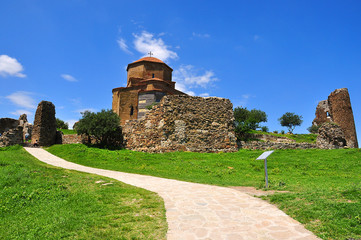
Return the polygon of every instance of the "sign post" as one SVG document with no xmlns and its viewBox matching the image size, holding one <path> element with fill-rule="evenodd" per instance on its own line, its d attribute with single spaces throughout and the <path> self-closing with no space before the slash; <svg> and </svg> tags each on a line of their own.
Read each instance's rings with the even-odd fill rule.
<svg viewBox="0 0 361 240">
<path fill-rule="evenodd" d="M 267 163 L 267 157 L 271 155 L 274 151 L 267 151 L 263 153 L 255 160 L 264 160 L 265 176 L 266 189 L 267 187 L 268 189 L 268 178 Z"/>
</svg>

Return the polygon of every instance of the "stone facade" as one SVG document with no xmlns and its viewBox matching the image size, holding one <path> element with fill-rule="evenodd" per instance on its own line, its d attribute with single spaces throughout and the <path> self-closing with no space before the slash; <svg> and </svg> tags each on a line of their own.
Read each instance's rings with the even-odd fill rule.
<svg viewBox="0 0 361 240">
<path fill-rule="evenodd" d="M 332 149 L 343 148 L 347 145 L 344 133 L 340 127 L 336 124 L 332 123 L 326 123 L 322 124 L 318 131 L 318 134 L 316 142 L 318 148 L 323 149 Z"/>
<path fill-rule="evenodd" d="M 170 95 L 163 97 L 159 104 L 155 106 L 142 119 L 135 121 L 127 121 L 123 129 L 124 143 L 126 148 L 137 151 L 154 152 L 184 151 L 201 152 L 232 152 L 237 151 L 237 147 L 233 122 L 234 121 L 232 103 L 227 99 L 210 97 L 206 98 L 183 95 Z"/>
<path fill-rule="evenodd" d="M 120 116 L 121 121 L 121 125 L 124 125 L 127 120 L 134 120 L 142 118 L 149 111 L 147 107 L 155 102 L 159 102 L 164 95 L 182 95 L 184 93 L 175 89 L 175 82 L 172 81 L 172 69 L 166 64 L 157 58 L 151 57 L 146 57 L 129 64 L 127 68 L 127 87 L 114 88 L 112 91 L 113 95 L 112 110 Z"/>
<path fill-rule="evenodd" d="M 53 103 L 46 101 L 41 101 L 38 106 L 36 112 L 35 116 L 31 143 L 33 144 L 37 142 L 40 146 L 48 146 L 52 145 L 56 143 L 56 133 L 57 135 L 55 112 L 55 107 Z"/>
<path fill-rule="evenodd" d="M 346 145 L 351 148 L 358 148 L 358 144 L 355 125 L 353 113 L 349 94 L 347 88 L 343 88 L 341 89 L 337 89 L 330 94 L 327 100 L 321 101 L 318 105 L 316 109 L 316 117 L 313 121 L 313 125 L 319 126 L 326 122 L 335 123 L 339 125 L 344 134 L 346 141 Z"/>
</svg>

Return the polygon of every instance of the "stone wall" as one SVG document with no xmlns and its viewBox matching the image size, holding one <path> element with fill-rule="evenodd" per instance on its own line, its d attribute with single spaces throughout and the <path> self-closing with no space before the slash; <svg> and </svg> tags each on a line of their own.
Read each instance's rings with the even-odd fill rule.
<svg viewBox="0 0 361 240">
<path fill-rule="evenodd" d="M 329 95 L 327 100 L 321 101 L 318 105 L 316 109 L 316 116 L 313 121 L 313 125 L 319 126 L 327 122 L 334 123 L 338 124 L 344 133 L 348 148 L 358 148 L 358 144 L 355 125 L 353 113 L 349 94 L 347 88 L 343 88 L 341 89 L 337 89 Z"/>
<path fill-rule="evenodd" d="M 163 98 L 159 105 L 154 106 L 152 110 L 148 112 L 144 118 L 136 121 L 128 120 L 123 128 L 124 142 L 126 148 L 137 151 L 154 152 L 183 151 L 202 152 L 232 152 L 237 151 L 237 146 L 234 131 L 233 120 L 234 122 L 232 103 L 227 99 L 211 97 L 206 98 L 181 95 L 170 95 Z"/>
<path fill-rule="evenodd" d="M 15 128 L 20 124 L 19 120 L 14 119 L 10 118 L 0 118 L 0 133 L 3 134 L 5 132 L 10 130 L 11 129 Z"/>
<path fill-rule="evenodd" d="M 38 105 L 35 116 L 34 124 L 32 134 L 32 138 L 31 142 L 33 145 L 36 141 L 40 146 L 49 146 L 55 144 L 56 140 L 56 132 L 57 132 L 56 128 L 55 107 L 53 103 L 46 101 L 41 101 Z"/>
<path fill-rule="evenodd" d="M 2 133 L 0 137 L 0 147 L 4 147 L 23 143 L 23 127 L 21 126 L 15 126 L 17 127 L 8 130 Z"/>
<path fill-rule="evenodd" d="M 71 134 L 69 135 L 62 135 L 62 144 L 67 144 L 82 143 L 84 142 L 83 137 L 80 135 L 75 134 Z"/>
<path fill-rule="evenodd" d="M 27 122 L 27 119 L 26 114 L 24 114 L 20 116 L 19 120 L 14 119 L 10 118 L 0 118 L 0 147 L 11 146 L 11 145 L 22 144 L 25 139 L 25 134 L 27 133 L 31 134 L 31 129 L 32 125 L 31 124 Z"/>
<path fill-rule="evenodd" d="M 268 142 L 258 141 L 248 141 L 246 142 L 243 141 L 239 142 L 239 147 L 245 149 L 260 150 L 275 149 L 310 149 L 317 148 L 316 144 L 310 143 L 306 143 L 286 142 L 274 142 L 266 141 Z"/>
<path fill-rule="evenodd" d="M 318 131 L 318 134 L 316 142 L 318 148 L 323 149 L 334 149 L 343 148 L 348 145 L 347 144 L 344 133 L 340 127 L 336 124 L 332 123 L 326 123 L 322 124 Z"/>
</svg>

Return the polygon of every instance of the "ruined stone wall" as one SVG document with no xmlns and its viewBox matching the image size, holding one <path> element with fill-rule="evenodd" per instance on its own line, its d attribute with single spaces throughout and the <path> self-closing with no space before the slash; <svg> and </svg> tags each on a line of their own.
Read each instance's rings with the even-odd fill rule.
<svg viewBox="0 0 361 240">
<path fill-rule="evenodd" d="M 358 144 L 355 125 L 353 113 L 351 105 L 350 97 L 347 88 L 338 89 L 331 93 L 328 98 L 328 101 L 333 121 L 339 125 L 344 133 L 348 147 L 354 148 L 358 148 Z"/>
<path fill-rule="evenodd" d="M 75 134 L 71 134 L 69 135 L 62 135 L 62 144 L 68 144 L 83 143 L 84 141 L 82 136 L 80 135 Z"/>
<path fill-rule="evenodd" d="M 15 126 L 17 127 L 8 130 L 2 133 L 2 134 L 0 137 L 0 147 L 4 147 L 23 143 L 23 127 L 21 126 Z"/>
<path fill-rule="evenodd" d="M 279 149 L 312 149 L 317 148 L 316 144 L 310 143 L 306 143 L 286 142 L 276 142 L 266 141 L 268 142 L 260 141 L 246 141 L 248 142 L 241 141 L 239 144 L 239 148 L 256 150 Z"/>
<path fill-rule="evenodd" d="M 32 134 L 31 142 L 33 145 L 36 141 L 40 146 L 49 146 L 55 144 L 56 140 L 56 132 L 57 132 L 56 128 L 55 107 L 53 103 L 46 101 L 41 101 L 38 105 L 35 116 Z"/>
<path fill-rule="evenodd" d="M 234 121 L 232 104 L 228 99 L 208 97 L 210 98 L 194 97 L 183 95 L 170 95 L 163 98 L 159 105 L 154 106 L 152 110 L 142 119 L 137 121 L 128 121 L 123 128 L 124 141 L 126 148 L 137 151 L 156 152 L 181 151 L 204 152 L 230 152 L 237 151 L 237 146 L 234 131 L 233 121 Z"/>
<path fill-rule="evenodd" d="M 20 124 L 19 120 L 14 119 L 10 118 L 0 118 L 0 133 L 3 134 L 5 132 L 10 130 L 11 129 L 15 128 Z"/>
<path fill-rule="evenodd" d="M 327 122 L 335 123 L 339 125 L 343 132 L 347 143 L 347 147 L 354 148 L 358 148 L 358 144 L 355 125 L 353 113 L 349 94 L 347 88 L 343 88 L 341 89 L 337 89 L 330 94 L 327 100 L 321 101 L 318 105 L 316 109 L 316 117 L 313 121 L 313 124 L 317 126 Z"/>
</svg>

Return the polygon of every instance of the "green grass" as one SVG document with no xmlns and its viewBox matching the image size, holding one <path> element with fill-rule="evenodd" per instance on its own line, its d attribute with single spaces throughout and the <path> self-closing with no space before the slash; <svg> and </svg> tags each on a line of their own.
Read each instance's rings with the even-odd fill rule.
<svg viewBox="0 0 361 240">
<path fill-rule="evenodd" d="M 359 149 L 349 149 L 327 150 L 309 149 L 311 150 L 277 150 L 268 158 L 270 189 L 290 191 L 287 193 L 277 194 L 263 198 L 273 203 L 288 214 L 302 223 L 310 230 L 323 239 L 338 239 L 361 238 L 361 153 Z M 55 145 L 49 148 L 49 151 L 67 160 L 84 165 L 100 168 L 143 174 L 188 181 L 226 186 L 253 186 L 259 188 L 264 187 L 264 178 L 263 161 L 255 161 L 262 151 L 241 150 L 235 153 L 202 153 L 180 152 L 157 154 L 152 154 L 122 150 L 113 151 L 88 147 L 80 144 L 72 145 Z"/>
<path fill-rule="evenodd" d="M 148 191 L 124 184 L 115 180 L 90 174 L 56 168 L 42 163 L 30 155 L 20 146 L 0 148 L 0 239 L 165 239 L 167 227 L 165 216 L 164 204 L 161 198 L 157 195 Z M 109 185 L 101 185 L 105 183 L 113 183 Z"/>
<path fill-rule="evenodd" d="M 298 143 L 303 143 L 301 142 L 310 143 L 316 143 L 317 135 L 318 134 L 279 134 L 267 132 L 258 131 L 252 130 L 252 133 L 258 134 L 269 135 L 280 137 L 284 137 L 289 138 L 294 140 Z"/>
<path fill-rule="evenodd" d="M 78 133 L 74 130 L 70 129 L 56 129 L 59 131 L 63 132 L 64 136 L 65 135 L 77 134 Z"/>
</svg>

